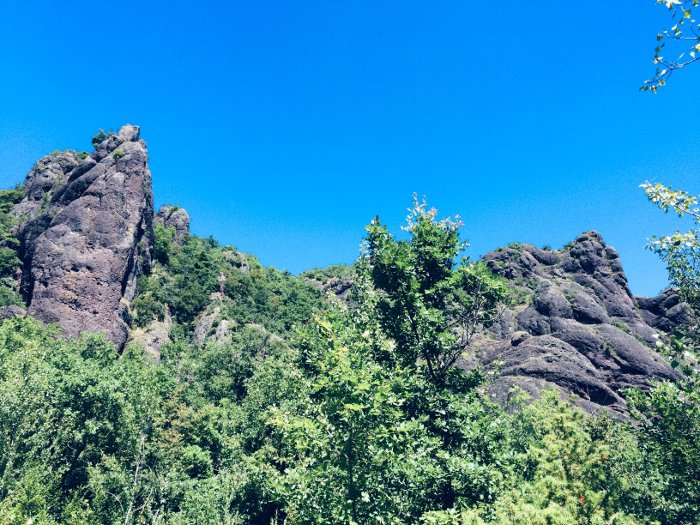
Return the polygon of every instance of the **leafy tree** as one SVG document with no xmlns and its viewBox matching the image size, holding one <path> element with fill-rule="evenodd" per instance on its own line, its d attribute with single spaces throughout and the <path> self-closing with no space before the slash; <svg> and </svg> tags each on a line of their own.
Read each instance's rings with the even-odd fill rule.
<svg viewBox="0 0 700 525">
<path fill-rule="evenodd" d="M 397 358 L 389 365 L 384 358 L 398 349 L 392 340 L 382 336 L 371 308 L 366 310 L 361 306 L 358 310 L 333 312 L 308 327 L 301 343 L 299 358 L 308 398 L 297 413 L 281 410 L 274 411 L 270 424 L 282 433 L 284 475 L 279 481 L 287 523 L 416 523 L 425 512 L 451 507 L 458 502 L 466 507 L 493 500 L 503 480 L 498 464 L 504 438 L 504 420 L 496 406 L 480 399 L 475 390 L 455 392 L 436 386 L 423 375 L 415 374 L 413 367 L 403 367 Z"/>
<path fill-rule="evenodd" d="M 660 183 L 652 184 L 647 182 L 641 185 L 649 200 L 658 206 L 666 213 L 670 211 L 674 212 L 680 217 L 688 216 L 693 222 L 694 227 L 684 233 L 677 230 L 673 235 L 656 236 L 652 238 L 649 248 L 657 254 L 666 263 L 671 284 L 677 288 L 687 302 L 695 308 L 700 308 L 700 211 L 697 198 L 682 190 L 675 190 Z"/>
<path fill-rule="evenodd" d="M 647 246 L 665 262 L 668 270 L 670 283 L 677 289 L 680 296 L 691 308 L 696 319 L 700 319 L 700 211 L 697 198 L 682 190 L 675 190 L 660 183 L 654 184 L 647 182 L 641 185 L 649 200 L 655 204 L 665 212 L 674 212 L 681 218 L 686 217 L 692 219 L 693 227 L 686 232 L 677 231 L 670 235 L 654 236 Z M 694 323 L 687 326 L 678 326 L 669 344 L 665 345 L 660 342 L 660 348 L 672 357 L 674 366 L 687 361 L 690 354 L 697 356 L 700 350 L 700 328 Z M 682 368 L 688 373 L 693 373 L 692 368 L 686 366 Z"/>
<path fill-rule="evenodd" d="M 677 328 L 668 342 L 659 342 L 660 348 L 670 355 L 674 366 L 681 364 L 686 376 L 681 382 L 660 384 L 650 392 L 632 391 L 627 395 L 632 413 L 639 425 L 638 441 L 645 460 L 640 466 L 645 475 L 643 480 L 637 484 L 647 496 L 636 502 L 637 510 L 664 524 L 679 523 L 695 524 L 700 512 L 700 374 L 688 361 L 697 358 L 700 333 L 696 324 Z M 697 315 L 700 311 L 700 219 L 697 198 L 682 190 L 675 190 L 659 183 L 653 184 L 647 182 L 642 186 L 648 198 L 665 212 L 674 212 L 680 217 L 690 217 L 694 227 L 687 231 L 652 238 L 649 248 L 660 256 L 667 266 L 671 283 Z"/>
<path fill-rule="evenodd" d="M 158 467 L 153 446 L 159 404 L 168 380 L 159 369 L 145 366 L 143 353 L 128 351 L 119 359 L 113 346 L 102 337 L 93 336 L 66 341 L 58 337 L 55 330 L 44 328 L 32 319 L 13 319 L 0 324 L 0 429 L 0 521 L 14 523 L 36 520 L 47 523 L 68 521 L 68 514 L 76 521 L 110 523 L 116 521 L 133 523 L 136 515 L 154 515 L 159 497 L 155 473 Z"/>
<path fill-rule="evenodd" d="M 619 424 L 606 419 L 592 419 L 560 398 L 559 393 L 552 390 L 545 390 L 537 401 L 516 407 L 508 422 L 508 452 L 502 469 L 509 474 L 505 489 L 493 503 L 470 508 L 456 508 L 424 514 L 422 523 L 437 525 L 483 525 L 490 523 L 501 525 L 566 525 L 575 524 L 598 525 L 631 525 L 643 522 L 625 509 L 625 495 L 620 472 L 615 472 L 615 467 L 628 468 L 633 464 L 625 457 L 617 457 L 614 445 L 623 443 L 622 438 L 628 438 L 629 430 Z"/>
<path fill-rule="evenodd" d="M 21 264 L 17 252 L 20 243 L 13 233 L 17 221 L 11 213 L 12 207 L 24 197 L 24 191 L 20 186 L 10 190 L 0 190 L 0 307 L 11 305 L 25 305 L 17 291 L 17 283 L 15 279 L 15 273 Z"/>
<path fill-rule="evenodd" d="M 398 346 L 398 355 L 403 366 L 412 365 L 420 358 L 427 368 L 427 373 L 434 382 L 443 383 L 455 363 L 462 354 L 479 328 L 488 326 L 496 320 L 500 305 L 508 299 L 508 290 L 503 281 L 491 274 L 483 264 L 470 262 L 465 258 L 458 264 L 454 261 L 468 243 L 460 242 L 458 218 L 437 220 L 437 211 L 414 199 L 414 206 L 410 211 L 405 229 L 410 235 L 409 240 L 396 240 L 376 217 L 367 228 L 368 233 L 365 244 L 364 268 L 378 294 L 377 309 L 382 327 Z"/>
<path fill-rule="evenodd" d="M 662 384 L 650 392 L 632 391 L 628 397 L 633 414 L 639 423 L 638 437 L 641 450 L 645 459 L 641 466 L 645 475 L 643 482 L 636 485 L 645 497 L 637 503 L 638 511 L 663 524 L 696 524 L 700 511 L 700 387 L 696 377 L 686 382 L 677 384 L 669 383 Z"/>
</svg>

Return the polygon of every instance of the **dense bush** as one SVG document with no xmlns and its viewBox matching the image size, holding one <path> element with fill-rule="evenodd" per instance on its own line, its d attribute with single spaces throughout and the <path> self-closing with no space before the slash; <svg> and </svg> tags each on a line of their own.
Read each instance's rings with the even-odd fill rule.
<svg viewBox="0 0 700 525">
<path fill-rule="evenodd" d="M 21 263 L 17 253 L 19 246 L 19 240 L 14 236 L 13 229 L 16 224 L 16 220 L 11 213 L 12 206 L 20 201 L 23 197 L 24 193 L 21 187 L 10 190 L 0 190 L 0 307 L 12 305 L 23 305 L 23 300 L 17 292 L 17 283 L 15 279 L 15 274 Z"/>
<path fill-rule="evenodd" d="M 312 312 L 323 305 L 321 292 L 301 278 L 270 268 L 264 268 L 251 256 L 246 256 L 228 247 L 221 247 L 214 240 L 188 235 L 181 245 L 173 243 L 174 231 L 156 223 L 154 250 L 156 262 L 152 274 L 139 280 L 139 294 L 132 304 L 136 324 L 142 326 L 154 319 L 162 320 L 167 309 L 178 323 L 189 325 L 212 303 L 212 294 L 220 293 L 218 299 L 224 306 L 223 316 L 234 321 L 241 326 L 252 323 L 260 324 L 275 333 L 287 332 L 296 323 L 308 321 Z M 245 268 L 241 267 L 241 259 L 245 259 Z"/>
</svg>

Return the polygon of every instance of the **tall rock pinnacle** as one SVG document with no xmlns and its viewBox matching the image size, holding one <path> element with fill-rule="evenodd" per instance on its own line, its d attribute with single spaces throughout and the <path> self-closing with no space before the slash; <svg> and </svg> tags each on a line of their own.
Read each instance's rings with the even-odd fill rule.
<svg viewBox="0 0 700 525">
<path fill-rule="evenodd" d="M 117 134 L 104 134 L 94 139 L 95 151 L 83 159 L 73 151 L 49 155 L 37 162 L 24 183 L 25 197 L 15 208 L 15 213 L 22 221 L 19 231 L 23 269 L 21 288 L 28 306 L 28 313 L 44 321 L 59 324 L 67 336 L 75 336 L 82 332 L 102 332 L 121 349 L 127 340 L 129 324 L 129 303 L 136 292 L 136 276 L 150 270 L 153 233 L 153 198 L 147 151 L 138 127 L 126 124 Z"/>
</svg>

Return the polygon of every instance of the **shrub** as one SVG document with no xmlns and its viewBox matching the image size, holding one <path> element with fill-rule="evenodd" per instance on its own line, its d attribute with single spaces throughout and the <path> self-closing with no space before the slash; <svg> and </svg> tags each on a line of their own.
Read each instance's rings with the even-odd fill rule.
<svg viewBox="0 0 700 525">
<path fill-rule="evenodd" d="M 95 148 L 110 137 L 116 134 L 114 131 L 107 131 L 100 129 L 97 134 L 92 137 L 92 144 Z"/>
</svg>

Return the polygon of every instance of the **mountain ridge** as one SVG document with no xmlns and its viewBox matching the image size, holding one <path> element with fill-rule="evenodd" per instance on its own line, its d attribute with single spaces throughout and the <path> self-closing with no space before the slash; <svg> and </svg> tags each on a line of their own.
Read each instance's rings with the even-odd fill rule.
<svg viewBox="0 0 700 525">
<path fill-rule="evenodd" d="M 155 213 L 147 149 L 137 126 L 127 125 L 115 133 L 100 133 L 92 140 L 96 150 L 90 154 L 67 151 L 45 156 L 36 163 L 22 184 L 23 198 L 12 207 L 21 265 L 15 272 L 17 289 L 25 300 L 26 314 L 60 326 L 68 337 L 85 332 L 103 332 L 121 351 L 127 343 L 138 343 L 157 359 L 174 326 L 187 325 L 196 344 L 227 341 L 244 326 L 258 326 L 269 334 L 290 329 L 287 321 L 281 324 L 246 312 L 260 310 L 257 300 L 284 310 L 283 318 L 295 308 L 288 303 L 280 307 L 274 279 L 288 279 L 303 301 L 289 319 L 302 319 L 309 314 L 304 308 L 318 307 L 329 293 L 352 305 L 352 273 L 342 270 L 308 272 L 295 279 L 263 271 L 258 262 L 232 248 L 217 248 L 216 255 L 204 255 L 210 247 L 189 234 L 189 214 L 178 206 L 164 206 Z M 560 250 L 541 250 L 529 244 L 514 244 L 490 252 L 482 258 L 492 272 L 508 281 L 518 299 L 504 311 L 498 323 L 478 338 L 459 365 L 465 367 L 479 366 L 498 372 L 490 391 L 497 402 L 507 404 L 515 386 L 535 395 L 545 387 L 555 387 L 589 412 L 605 408 L 621 414 L 627 410 L 621 391 L 631 387 L 648 387 L 653 380 L 678 379 L 679 375 L 654 350 L 657 340 L 687 319 L 687 310 L 670 290 L 655 298 L 633 298 L 618 253 L 596 232 L 586 232 Z M 193 268 L 169 269 L 169 251 L 192 251 L 209 269 L 203 282 L 192 281 Z M 261 299 L 250 289 L 264 282 L 269 296 Z M 24 314 L 17 306 L 6 306 L 3 317 Z M 163 287 L 185 298 L 164 298 Z M 263 326 L 261 318 L 276 326 Z"/>
</svg>

